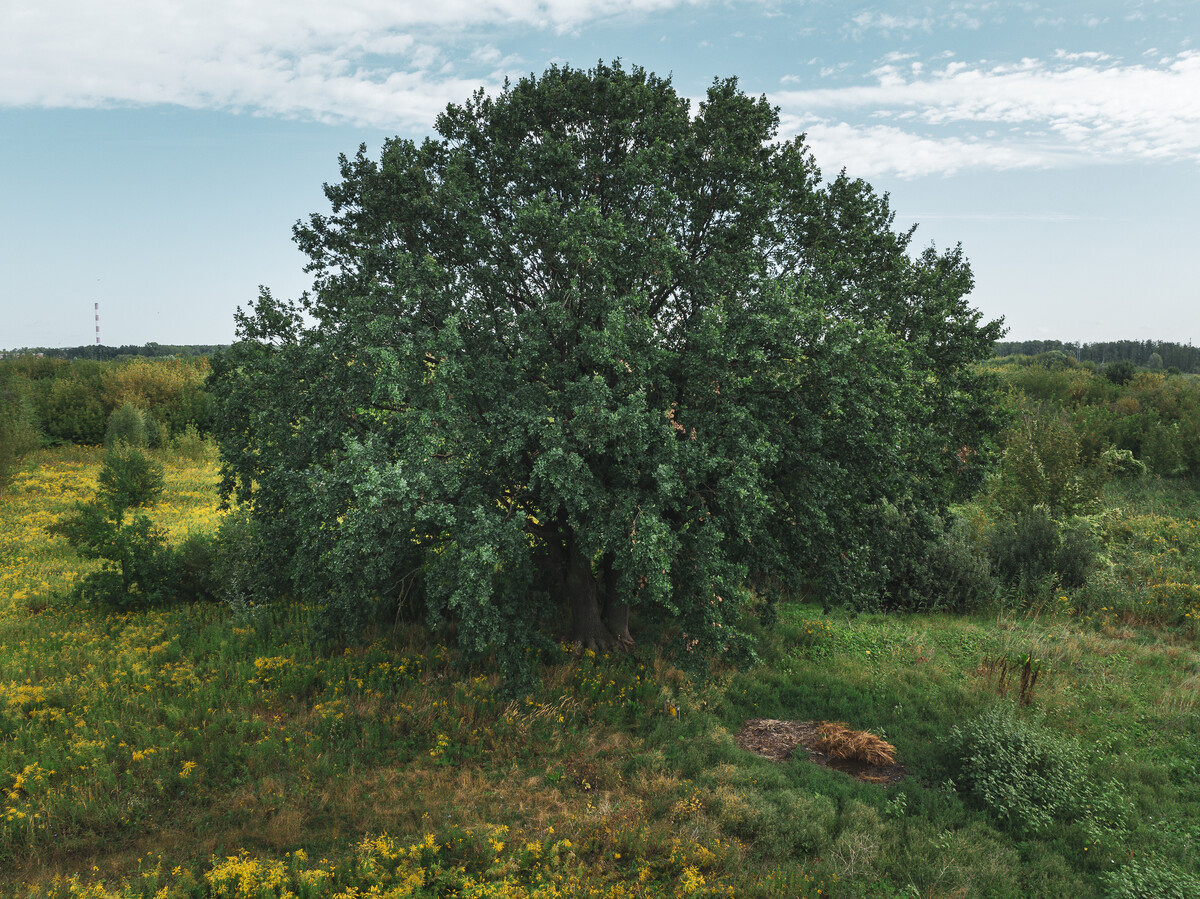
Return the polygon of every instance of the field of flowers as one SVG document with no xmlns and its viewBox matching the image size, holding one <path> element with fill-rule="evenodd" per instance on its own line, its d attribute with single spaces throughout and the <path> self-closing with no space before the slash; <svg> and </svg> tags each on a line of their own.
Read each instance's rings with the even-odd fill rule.
<svg viewBox="0 0 1200 899">
<path fill-rule="evenodd" d="M 745 847 L 714 837 L 682 840 L 668 827 L 650 834 L 646 803 L 672 804 L 677 782 L 660 772 L 638 789 L 624 789 L 611 751 L 631 738 L 603 731 L 603 725 L 662 714 L 659 688 L 644 661 L 605 665 L 591 653 L 576 657 L 565 648 L 542 693 L 514 703 L 500 698 L 496 674 L 461 676 L 448 649 L 417 650 L 398 633 L 334 653 L 313 648 L 306 638 L 307 610 L 194 605 L 116 614 L 78 605 L 69 587 L 90 569 L 46 527 L 95 490 L 100 449 L 60 448 L 38 453 L 0 500 L 0 874 L 0 886 L 41 895 L 258 897 L 263 896 L 665 896 L 721 893 L 736 878 Z M 176 539 L 217 528 L 216 467 L 211 455 L 189 460 L 162 453 L 168 489 L 150 515 Z"/>
<path fill-rule="evenodd" d="M 410 625 L 371 632 L 361 645 L 314 645 L 307 608 L 192 604 L 116 614 L 79 603 L 70 590 L 90 566 L 44 529 L 95 489 L 100 450 L 63 447 L 37 453 L 0 498 L 0 895 L 27 897 L 266 899 L 380 897 L 624 897 L 1117 896 L 1131 877 L 1192 884 L 1200 807 L 1200 661 L 1196 625 L 1200 556 L 1195 497 L 1169 509 L 1157 498 L 1117 496 L 1097 523 L 1108 534 L 1107 579 L 1063 597 L 1060 608 L 1009 609 L 980 616 L 855 614 L 799 605 L 783 608 L 761 665 L 694 684 L 653 649 L 605 659 L 564 645 L 544 659 L 542 688 L 516 702 L 505 695 L 495 669 L 464 666 L 451 650 Z M 1086 774 L 1113 797 L 1114 821 L 1073 824 L 1034 842 L 1015 840 L 949 782 L 946 737 L 956 724 L 1017 695 L 1003 675 L 1026 660 L 1040 672 L 1027 711 L 1085 746 Z M 910 776 L 886 789 L 795 758 L 775 763 L 741 750 L 731 736 L 751 717 L 840 720 L 880 733 L 896 745 Z M 212 454 L 163 451 L 167 492 L 150 514 L 176 540 L 219 527 Z"/>
</svg>

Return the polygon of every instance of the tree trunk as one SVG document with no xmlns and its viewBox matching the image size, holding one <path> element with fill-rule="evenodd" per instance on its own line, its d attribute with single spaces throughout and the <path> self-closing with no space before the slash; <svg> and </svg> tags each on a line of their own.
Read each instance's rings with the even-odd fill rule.
<svg viewBox="0 0 1200 899">
<path fill-rule="evenodd" d="M 629 604 L 617 595 L 617 575 L 613 562 L 613 554 L 605 554 L 602 572 L 604 587 L 604 619 L 609 631 L 620 647 L 627 649 L 633 646 L 635 642 L 629 630 Z"/>
<path fill-rule="evenodd" d="M 590 560 L 582 555 L 573 534 L 568 533 L 566 540 L 566 565 L 564 584 L 571 612 L 573 640 L 586 648 L 602 653 L 611 649 L 617 644 L 601 618 L 596 579 L 592 573 Z"/>
</svg>

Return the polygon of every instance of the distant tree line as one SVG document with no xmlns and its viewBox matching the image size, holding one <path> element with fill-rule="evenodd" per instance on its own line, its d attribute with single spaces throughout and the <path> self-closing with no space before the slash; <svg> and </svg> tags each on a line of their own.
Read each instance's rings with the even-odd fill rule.
<svg viewBox="0 0 1200 899">
<path fill-rule="evenodd" d="M 130 345 L 115 346 L 93 345 L 59 348 L 33 347 L 0 351 L 0 357 L 10 358 L 14 356 L 37 356 L 67 360 L 86 359 L 100 361 L 110 361 L 138 357 L 152 358 L 169 357 L 187 358 L 203 356 L 208 357 L 224 347 L 223 345 L 165 345 L 154 342 L 149 342 L 142 346 Z"/>
<path fill-rule="evenodd" d="M 212 400 L 204 385 L 210 368 L 206 356 L 149 358 L 135 357 L 117 361 L 71 360 L 28 354 L 0 358 L 0 488 L 21 457 L 39 445 L 69 443 L 95 445 L 105 442 L 113 417 L 119 413 L 138 422 L 150 446 L 190 433 L 205 434 L 210 428 Z"/>
<path fill-rule="evenodd" d="M 1200 347 L 1164 341 L 1139 341 L 1127 340 L 1091 343 L 1068 342 L 1053 340 L 1007 341 L 995 343 L 996 356 L 1022 355 L 1031 357 L 1050 352 L 1061 352 L 1071 356 L 1081 363 L 1089 362 L 1102 366 L 1118 362 L 1129 362 L 1139 367 L 1176 369 L 1181 372 L 1200 372 Z"/>
</svg>

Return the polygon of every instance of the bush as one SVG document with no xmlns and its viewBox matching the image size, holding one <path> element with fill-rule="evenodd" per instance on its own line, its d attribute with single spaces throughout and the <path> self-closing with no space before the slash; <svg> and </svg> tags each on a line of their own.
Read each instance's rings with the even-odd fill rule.
<svg viewBox="0 0 1200 899">
<path fill-rule="evenodd" d="M 1073 356 L 1058 350 L 1051 350 L 1033 356 L 1033 362 L 1051 371 L 1059 371 L 1076 368 L 1079 364 Z"/>
<path fill-rule="evenodd" d="M 1067 516 L 1089 512 L 1099 505 L 1101 492 L 1110 475 L 1103 466 L 1087 464 L 1082 457 L 1079 437 L 1066 416 L 1040 409 L 1026 412 L 1008 434 L 997 480 L 992 492 L 997 503 L 1009 514 L 1023 513 L 1037 505 L 1045 505 L 1053 516 Z"/>
<path fill-rule="evenodd" d="M 1020 837 L 1044 834 L 1055 824 L 1077 820 L 1087 813 L 1091 796 L 1086 784 L 1086 757 L 1076 742 L 1056 734 L 1038 723 L 1018 719 L 1013 706 L 1006 703 L 987 710 L 967 725 L 954 727 L 950 735 L 950 748 L 955 761 L 954 780 L 967 799 L 989 812 L 1000 825 Z"/>
<path fill-rule="evenodd" d="M 178 458 L 194 462 L 199 462 L 207 459 L 212 451 L 210 443 L 202 436 L 193 424 L 188 424 L 181 432 L 171 439 L 170 444 L 171 451 Z"/>
<path fill-rule="evenodd" d="M 162 444 L 163 430 L 157 418 L 148 412 L 143 412 L 143 421 L 146 430 L 147 446 L 150 448 L 159 448 Z"/>
<path fill-rule="evenodd" d="M 1077 519 L 1065 524 L 1055 521 L 1044 506 L 1036 506 L 997 524 L 987 536 L 987 549 L 993 570 L 1003 583 L 1023 594 L 1037 593 L 1042 587 L 1078 588 L 1084 585 L 1095 563 L 1097 544 L 1086 521 Z"/>
<path fill-rule="evenodd" d="M 182 542 L 169 550 L 170 585 L 174 599 L 185 602 L 210 601 L 220 598 L 221 590 L 221 580 L 219 572 L 219 546 L 215 537 L 190 533 Z"/>
<path fill-rule="evenodd" d="M 93 502 L 78 504 L 74 513 L 48 528 L 51 533 L 61 534 L 83 557 L 102 560 L 102 568 L 84 577 L 77 588 L 77 595 L 86 602 L 122 609 L 140 608 L 159 605 L 169 599 L 172 580 L 172 557 L 165 541 L 165 533 L 142 514 L 135 514 L 129 522 L 112 519 L 103 505 Z"/>
<path fill-rule="evenodd" d="M 1151 471 L 1160 476 L 1167 477 L 1183 474 L 1187 466 L 1178 423 L 1167 423 L 1159 421 L 1154 423 L 1147 429 L 1141 444 L 1141 458 Z"/>
<path fill-rule="evenodd" d="M 1200 477 L 1200 410 L 1197 410 L 1193 415 L 1180 423 L 1180 439 L 1182 450 L 1182 462 L 1187 475 L 1194 477 Z"/>
<path fill-rule="evenodd" d="M 104 402 L 111 408 L 131 404 L 154 416 L 157 422 L 166 426 L 173 435 L 182 432 L 189 424 L 203 431 L 208 427 L 211 414 L 212 399 L 202 388 L 208 372 L 207 362 L 203 360 L 153 359 L 136 358 L 130 361 L 105 366 L 102 376 Z"/>
<path fill-rule="evenodd" d="M 165 480 L 163 466 L 135 447 L 118 443 L 105 452 L 103 467 L 99 475 L 97 501 L 103 503 L 117 523 L 122 523 L 124 511 L 153 505 L 160 499 L 165 486 Z"/>
<path fill-rule="evenodd" d="M 251 604 L 260 605 L 276 598 L 284 592 L 279 585 L 288 581 L 278 562 L 267 552 L 261 537 L 259 525 L 249 511 L 237 510 L 223 518 L 215 540 L 216 547 L 214 576 L 217 597 L 239 610 Z"/>
<path fill-rule="evenodd" d="M 176 599 L 187 602 L 206 601 L 224 601 L 240 612 L 251 606 L 263 605 L 278 596 L 278 573 L 268 560 L 260 539 L 255 521 L 246 512 L 234 512 L 223 519 L 215 535 L 190 534 L 180 543 L 169 550 L 171 591 Z"/>
<path fill-rule="evenodd" d="M 125 404 L 110 416 L 105 434 L 104 445 L 111 448 L 121 441 L 131 447 L 143 448 L 149 446 L 149 438 L 146 417 L 142 411 L 131 404 Z"/>
<path fill-rule="evenodd" d="M 1145 463 L 1135 458 L 1130 450 L 1111 447 L 1101 455 L 1102 462 L 1116 478 L 1133 478 L 1144 477 L 1147 473 L 1147 467 Z"/>
<path fill-rule="evenodd" d="M 1058 526 L 1044 506 L 1036 506 L 1027 512 L 1018 513 L 1013 518 L 1001 521 L 988 535 L 988 552 L 997 575 L 1008 585 L 1023 587 L 1043 581 L 1055 571 L 1055 561 L 1060 539 Z"/>
<path fill-rule="evenodd" d="M 981 607 L 995 597 L 997 585 L 988 559 L 976 546 L 966 522 L 956 516 L 940 538 L 930 546 L 927 564 L 930 574 L 930 583 L 942 600 L 942 608 L 962 612 Z"/>
<path fill-rule="evenodd" d="M 98 445 L 104 442 L 105 429 L 111 409 L 105 405 L 102 396 L 100 365 L 89 362 L 76 362 L 67 367 L 66 373 L 53 378 L 37 391 L 38 415 L 47 436 L 53 440 L 86 445 Z"/>
<path fill-rule="evenodd" d="M 949 610 L 966 611 L 983 605 L 995 596 L 996 586 L 988 559 L 976 547 L 965 521 L 955 517 L 947 527 L 941 518 L 932 515 L 918 516 L 900 511 L 890 504 L 883 507 L 880 518 L 882 532 L 875 538 L 880 557 L 871 564 L 886 573 L 885 591 L 889 608 L 917 611 Z"/>
<path fill-rule="evenodd" d="M 1114 384 L 1119 385 L 1124 385 L 1128 383 L 1137 372 L 1137 365 L 1132 361 L 1126 359 L 1107 364 L 1103 369 L 1103 375 Z"/>
<path fill-rule="evenodd" d="M 1134 857 L 1119 869 L 1105 873 L 1102 877 L 1107 899 L 1192 899 L 1200 894 L 1200 880 L 1154 858 L 1140 858 Z"/>
<path fill-rule="evenodd" d="M 1087 582 L 1094 568 L 1099 550 L 1099 542 L 1095 537 L 1088 522 L 1082 519 L 1077 519 L 1060 526 L 1060 540 L 1055 559 L 1055 569 L 1060 587 L 1071 589 L 1083 587 Z"/>
<path fill-rule="evenodd" d="M 1072 411 L 1071 419 L 1072 427 L 1079 439 L 1080 459 L 1084 464 L 1093 464 L 1101 460 L 1104 454 L 1118 442 L 1121 433 L 1120 418 L 1117 412 L 1105 406 L 1079 406 Z"/>
<path fill-rule="evenodd" d="M 30 398 L 29 385 L 25 378 L 12 374 L 0 381 L 0 492 L 10 483 L 23 457 L 40 445 L 41 439 L 34 422 L 33 407 Z"/>
<path fill-rule="evenodd" d="M 48 528 L 51 533 L 62 535 L 83 557 L 102 560 L 102 568 L 84 578 L 78 588 L 78 595 L 86 601 L 121 608 L 158 605 L 170 598 L 173 581 L 173 554 L 166 545 L 165 534 L 144 515 L 135 513 L 127 522 L 126 513 L 155 503 L 163 491 L 164 479 L 162 467 L 145 456 L 141 450 L 119 441 L 106 452 L 96 495 L 90 502 L 76 504 L 74 512 Z"/>
</svg>

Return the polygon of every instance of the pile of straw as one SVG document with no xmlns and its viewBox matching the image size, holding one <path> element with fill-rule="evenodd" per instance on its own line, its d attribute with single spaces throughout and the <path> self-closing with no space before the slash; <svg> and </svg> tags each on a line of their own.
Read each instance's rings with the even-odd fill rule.
<svg viewBox="0 0 1200 899">
<path fill-rule="evenodd" d="M 816 729 L 821 738 L 815 742 L 815 747 L 833 758 L 859 761 L 876 766 L 893 765 L 895 760 L 895 747 L 878 737 L 868 732 L 851 730 L 842 723 L 832 722 L 824 722 Z"/>
</svg>

